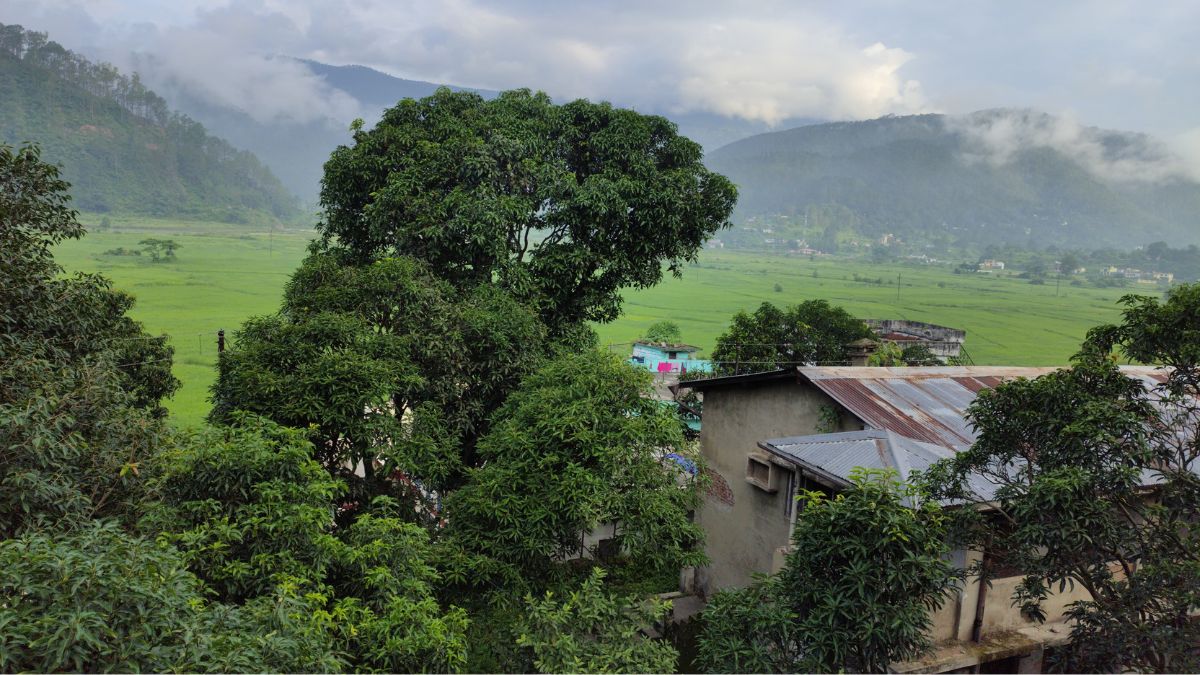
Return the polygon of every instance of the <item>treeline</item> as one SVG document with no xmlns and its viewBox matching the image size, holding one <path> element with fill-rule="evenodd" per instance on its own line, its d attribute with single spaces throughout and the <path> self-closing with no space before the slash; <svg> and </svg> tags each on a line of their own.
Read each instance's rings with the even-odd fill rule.
<svg viewBox="0 0 1200 675">
<path fill-rule="evenodd" d="M 1074 271 L 1083 269 L 1079 274 L 1094 279 L 1103 277 L 1108 267 L 1137 269 L 1146 272 L 1158 272 L 1174 274 L 1175 281 L 1191 281 L 1200 280 L 1200 247 L 1194 244 L 1176 248 L 1159 241 L 1131 250 L 1108 248 L 1089 250 L 1060 248 L 1052 245 L 1040 250 L 1018 246 L 989 246 L 982 249 L 978 261 L 997 260 L 1005 262 L 1007 268 L 1043 276 L 1057 274 L 1071 276 Z"/>
<path fill-rule="evenodd" d="M 0 141 L 15 143 L 37 140 L 50 160 L 65 164 L 77 204 L 88 211 L 211 218 L 231 222 L 245 222 L 267 218 L 287 221 L 300 215 L 296 199 L 254 155 L 209 134 L 199 122 L 170 109 L 165 100 L 144 85 L 138 75 L 126 76 L 109 63 L 95 63 L 49 39 L 46 33 L 27 30 L 21 26 L 0 24 L 0 86 L 6 94 L 0 101 Z"/>
</svg>

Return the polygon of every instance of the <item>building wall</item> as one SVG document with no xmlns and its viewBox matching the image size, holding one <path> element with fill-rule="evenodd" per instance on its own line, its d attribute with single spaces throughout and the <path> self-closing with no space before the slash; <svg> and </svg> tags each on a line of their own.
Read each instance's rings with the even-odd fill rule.
<svg viewBox="0 0 1200 675">
<path fill-rule="evenodd" d="M 861 421 L 845 412 L 840 405 L 818 390 L 789 380 L 713 389 L 705 391 L 701 447 L 712 483 L 704 503 L 697 513 L 697 522 L 705 531 L 709 565 L 697 571 L 697 589 L 706 596 L 724 588 L 748 586 L 752 580 L 752 573 L 768 574 L 773 571 L 777 550 L 790 544 L 791 521 L 787 504 L 794 496 L 788 493 L 786 474 L 778 492 L 770 494 L 748 483 L 745 478 L 748 455 L 761 452 L 756 443 L 765 439 L 825 432 L 863 429 Z M 819 429 L 822 406 L 830 406 L 842 412 L 837 429 Z"/>
<path fill-rule="evenodd" d="M 881 332 L 898 332 L 923 338 L 931 341 L 942 342 L 964 342 L 966 336 L 965 331 L 961 330 L 924 322 L 899 319 L 864 319 L 865 323 L 874 330 Z"/>
</svg>

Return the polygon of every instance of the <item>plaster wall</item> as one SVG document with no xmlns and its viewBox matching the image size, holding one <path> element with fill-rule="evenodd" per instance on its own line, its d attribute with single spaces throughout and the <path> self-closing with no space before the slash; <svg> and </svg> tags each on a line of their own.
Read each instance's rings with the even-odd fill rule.
<svg viewBox="0 0 1200 675">
<path fill-rule="evenodd" d="M 863 429 L 861 421 L 842 410 L 841 406 L 815 388 L 789 380 L 771 382 L 711 389 L 705 392 L 701 447 L 712 484 L 703 504 L 697 513 L 697 522 L 704 529 L 709 565 L 697 571 L 698 590 L 707 596 L 724 588 L 749 586 L 753 573 L 770 574 L 773 570 L 777 550 L 790 544 L 791 523 L 787 504 L 794 498 L 785 473 L 778 492 L 769 493 L 745 481 L 748 455 L 761 452 L 756 443 L 767 439 L 834 431 Z M 841 411 L 837 429 L 818 429 L 825 405 Z M 781 465 L 776 470 L 791 472 Z"/>
</svg>

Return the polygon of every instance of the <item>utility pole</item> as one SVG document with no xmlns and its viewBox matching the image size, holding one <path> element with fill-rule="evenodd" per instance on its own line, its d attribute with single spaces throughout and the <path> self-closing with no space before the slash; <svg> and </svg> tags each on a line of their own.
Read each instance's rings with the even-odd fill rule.
<svg viewBox="0 0 1200 675">
<path fill-rule="evenodd" d="M 897 275 L 897 303 L 901 302 L 900 301 L 901 274 L 899 272 Z"/>
<path fill-rule="evenodd" d="M 225 352 L 225 332 L 222 328 L 218 332 L 218 341 L 217 339 L 218 352 L 219 354 Z"/>
</svg>

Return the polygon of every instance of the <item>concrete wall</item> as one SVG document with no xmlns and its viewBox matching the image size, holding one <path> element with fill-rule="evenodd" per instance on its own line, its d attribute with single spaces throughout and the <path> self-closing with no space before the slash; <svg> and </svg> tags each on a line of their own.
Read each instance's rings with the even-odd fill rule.
<svg viewBox="0 0 1200 675">
<path fill-rule="evenodd" d="M 757 441 L 833 430 L 817 430 L 822 406 L 842 407 L 815 388 L 788 380 L 780 381 L 711 389 L 705 392 L 701 450 L 707 462 L 712 485 L 702 507 L 697 511 L 697 523 L 704 529 L 710 565 L 697 571 L 697 589 L 706 596 L 723 588 L 744 587 L 752 583 L 751 573 L 771 574 L 777 549 L 790 543 L 790 522 L 787 505 L 794 495 L 789 493 L 786 475 L 778 492 L 768 494 L 745 480 L 748 454 L 760 452 Z M 861 422 L 848 413 L 843 413 L 838 431 L 862 429 Z"/>
<path fill-rule="evenodd" d="M 1020 611 L 1020 607 L 1012 605 L 1013 592 L 1023 578 L 1022 576 L 994 579 L 987 592 L 982 631 L 983 636 L 1034 626 L 1044 625 L 1023 616 Z M 1046 624 L 1063 622 L 1063 613 L 1069 604 L 1076 601 L 1090 599 L 1090 594 L 1078 584 L 1072 589 L 1069 584 L 1063 592 L 1058 594 L 1056 585 L 1042 604 L 1042 608 L 1047 617 Z"/>
<path fill-rule="evenodd" d="M 927 340 L 941 342 L 964 342 L 966 336 L 965 331 L 961 330 L 924 322 L 898 319 L 865 319 L 864 322 L 875 331 L 883 333 L 892 332 L 898 332 L 923 338 Z"/>
</svg>

